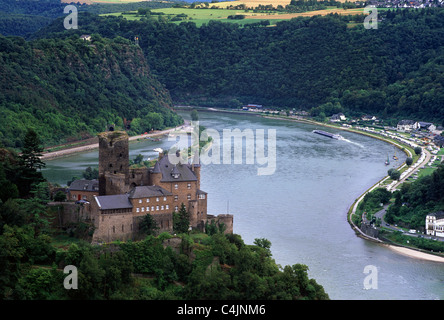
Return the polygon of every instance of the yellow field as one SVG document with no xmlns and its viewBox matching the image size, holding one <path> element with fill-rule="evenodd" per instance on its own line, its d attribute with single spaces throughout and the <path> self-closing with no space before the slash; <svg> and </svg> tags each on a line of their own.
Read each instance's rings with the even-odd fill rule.
<svg viewBox="0 0 444 320">
<path fill-rule="evenodd" d="M 109 3 L 122 4 L 135 2 L 148 1 L 152 1 L 150 0 L 77 0 L 76 2 L 83 4 L 104 3 Z M 75 1 L 71 0 L 61 0 L 62 3 L 71 3 Z"/>
<path fill-rule="evenodd" d="M 311 17 L 316 15 L 320 15 L 324 16 L 332 13 L 336 13 L 340 15 L 353 15 L 363 13 L 363 8 L 351 9 L 346 10 L 341 8 L 339 9 L 331 9 L 311 11 L 300 13 L 287 13 L 283 14 L 265 15 L 258 15 L 254 16 L 254 15 L 248 17 L 248 19 L 290 19 L 298 17 Z"/>
<path fill-rule="evenodd" d="M 278 7 L 276 6 L 281 5 L 284 7 L 289 4 L 290 4 L 291 0 L 239 0 L 235 1 L 228 1 L 216 3 L 210 3 L 210 7 L 213 6 L 224 8 L 231 5 L 234 6 L 242 4 L 244 4 L 248 7 L 257 7 L 259 4 L 264 5 L 273 5 L 273 7 Z M 337 0 L 341 2 L 345 2 L 347 0 Z"/>
</svg>

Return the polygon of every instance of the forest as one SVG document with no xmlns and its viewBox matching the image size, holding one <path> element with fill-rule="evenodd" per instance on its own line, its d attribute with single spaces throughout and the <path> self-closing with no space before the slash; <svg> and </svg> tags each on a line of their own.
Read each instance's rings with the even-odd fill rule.
<svg viewBox="0 0 444 320">
<path fill-rule="evenodd" d="M 68 4 L 64 3 L 59 0 L 22 0 L 18 1 L 0 0 L 0 34 L 6 36 L 10 35 L 28 37 L 39 29 L 48 25 L 56 18 L 65 16 L 64 9 Z M 120 4 L 116 3 L 104 3 L 89 5 L 82 4 L 74 2 L 76 7 L 79 12 L 88 12 L 96 14 L 117 12 L 135 10 L 142 8 L 152 9 L 157 8 L 170 7 L 171 3 L 165 2 L 149 1 Z"/>
<path fill-rule="evenodd" d="M 91 137 L 100 132 L 107 130 L 109 125 L 128 129 L 123 120 L 134 121 L 134 126 L 130 127 L 129 134 L 141 134 L 147 131 L 174 127 L 184 120 L 171 110 L 172 102 L 168 92 L 152 75 L 141 50 L 129 41 L 120 37 L 109 40 L 96 35 L 91 42 L 82 40 L 75 36 L 65 39 L 44 39 L 28 42 L 19 37 L 0 37 L 0 143 L 7 147 L 20 148 L 27 128 L 34 128 L 46 146 Z"/>
<path fill-rule="evenodd" d="M 395 223 L 404 227 L 419 230 L 424 230 L 425 218 L 427 214 L 444 210 L 444 166 L 442 163 L 431 175 L 427 175 L 411 183 L 403 183 L 400 190 L 395 192 L 393 196 L 395 200 L 393 204 L 388 208 L 386 216 L 386 221 L 390 223 Z"/>
<path fill-rule="evenodd" d="M 88 222 L 77 222 L 70 230 L 60 227 L 56 221 L 58 208 L 47 204 L 53 200 L 52 187 L 43 177 L 40 170 L 46 164 L 38 159 L 43 149 L 39 136 L 30 128 L 26 133 L 20 154 L 0 148 L 0 300 L 186 300 L 212 299 L 217 300 L 238 299 L 273 300 L 326 300 L 330 298 L 319 283 L 308 277 L 308 266 L 301 264 L 288 265 L 282 268 L 272 258 L 270 241 L 262 238 L 256 239 L 252 245 L 245 244 L 240 235 L 223 233 L 223 228 L 208 228 L 206 233 L 189 231 L 189 215 L 183 204 L 174 227 L 175 235 L 164 233 L 154 235 L 150 234 L 154 227 L 141 228 L 141 241 L 114 242 L 101 245 L 93 245 L 88 242 Z M 64 284 L 66 266 L 76 266 L 78 274 L 77 289 L 68 290 Z M 176 240 L 174 245 L 167 244 L 172 237 Z"/>
<path fill-rule="evenodd" d="M 444 41 L 444 10 L 437 8 L 417 9 L 393 9 L 381 11 L 378 29 L 365 29 L 361 23 L 349 28 L 348 23 L 362 21 L 364 16 L 344 16 L 334 15 L 299 18 L 280 22 L 274 27 L 243 27 L 239 25 L 212 21 L 198 28 L 191 22 L 183 22 L 178 25 L 155 19 L 144 18 L 139 21 L 129 21 L 120 17 L 103 17 L 87 14 L 81 16 L 82 32 L 97 33 L 104 37 L 111 38 L 118 36 L 129 39 L 139 36 L 141 47 L 153 72 L 171 93 L 174 102 L 208 106 L 238 107 L 243 104 L 256 103 L 271 107 L 303 109 L 308 110 L 329 103 L 337 106 L 351 115 L 374 114 L 386 118 L 413 118 L 428 121 L 437 121 L 440 126 L 443 121 L 444 91 L 443 47 Z M 74 32 L 64 30 L 61 21 L 56 21 L 32 37 L 66 37 Z"/>
<path fill-rule="evenodd" d="M 347 113 L 351 116 L 371 114 L 395 121 L 404 117 L 443 124 L 444 104 L 444 50 L 444 11 L 438 7 L 420 10 L 398 9 L 382 11 L 378 29 L 367 30 L 360 24 L 350 28 L 346 26 L 352 21 L 362 21 L 363 16 L 343 16 L 335 15 L 300 18 L 280 22 L 274 27 L 248 26 L 212 21 L 198 28 L 193 22 L 169 23 L 158 17 L 130 21 L 121 17 L 101 16 L 87 12 L 79 13 L 82 29 L 64 30 L 62 18 L 57 18 L 48 26 L 34 33 L 27 41 L 18 37 L 0 37 L 0 113 L 6 125 L 0 127 L 0 141 L 5 146 L 18 148 L 27 126 L 35 128 L 47 145 L 89 137 L 112 123 L 122 126 L 124 120 L 133 120 L 133 133 L 142 133 L 152 128 L 153 120 L 159 128 L 179 124 L 181 120 L 166 108 L 178 104 L 237 108 L 247 103 L 258 103 L 269 107 L 310 110 L 313 116 L 327 110 Z M 94 40 L 90 43 L 78 39 L 83 34 L 92 34 Z M 134 36 L 139 37 L 139 47 L 134 44 Z"/>
</svg>

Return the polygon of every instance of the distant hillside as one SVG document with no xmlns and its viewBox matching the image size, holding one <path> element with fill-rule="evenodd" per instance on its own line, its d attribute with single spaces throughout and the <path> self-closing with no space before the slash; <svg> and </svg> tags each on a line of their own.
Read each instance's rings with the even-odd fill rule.
<svg viewBox="0 0 444 320">
<path fill-rule="evenodd" d="M 169 94 L 161 84 L 153 78 L 141 49 L 122 38 L 107 40 L 97 36 L 91 41 L 84 41 L 75 36 L 64 40 L 47 39 L 26 42 L 21 38 L 0 37 L 0 142 L 9 147 L 20 147 L 22 138 L 28 126 L 34 128 L 47 145 L 88 137 L 106 129 L 110 123 L 123 128 L 123 120 L 139 119 L 138 124 L 133 133 L 141 133 L 152 128 L 158 129 L 179 124 L 183 120 L 169 108 L 173 105 Z M 155 119 L 156 123 L 150 123 L 150 119 Z"/>
<path fill-rule="evenodd" d="M 97 14 L 118 12 L 136 10 L 140 8 L 150 8 L 148 9 L 171 7 L 175 1 L 154 1 L 124 2 L 120 3 L 116 2 L 112 3 L 108 2 L 99 3 L 95 3 L 91 5 L 85 4 L 82 1 L 78 2 L 69 0 L 61 2 L 60 0 L 21 0 L 17 1 L 5 0 L 0 0 L 0 34 L 5 36 L 12 35 L 26 37 L 51 23 L 55 18 L 68 16 L 63 12 L 68 3 L 74 4 L 79 12 L 88 12 Z"/>
<path fill-rule="evenodd" d="M 175 102 L 208 106 L 226 106 L 237 107 L 246 103 L 256 103 L 283 108 L 299 108 L 308 109 L 324 106 L 314 111 L 320 115 L 330 116 L 332 110 L 345 111 L 351 115 L 373 114 L 393 119 L 409 117 L 442 123 L 444 119 L 444 9 L 433 8 L 418 10 L 398 9 L 379 12 L 380 21 L 377 29 L 365 29 L 362 24 L 364 16 L 343 16 L 333 15 L 322 17 L 299 18 L 278 23 L 275 27 L 246 26 L 212 21 L 200 27 L 191 22 L 183 22 L 177 25 L 152 18 L 139 21 L 131 21 L 118 17 L 82 16 L 82 32 L 97 33 L 110 38 L 121 36 L 127 39 L 139 36 L 141 46 L 154 73 L 170 92 Z M 66 37 L 73 33 L 63 30 L 62 22 L 58 21 L 34 36 L 41 37 Z M 349 22 L 353 24 L 353 28 L 347 27 Z"/>
</svg>

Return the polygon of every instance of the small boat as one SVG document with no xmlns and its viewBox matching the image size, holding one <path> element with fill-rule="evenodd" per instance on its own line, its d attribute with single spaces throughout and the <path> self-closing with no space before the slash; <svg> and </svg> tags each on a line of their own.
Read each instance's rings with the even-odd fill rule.
<svg viewBox="0 0 444 320">
<path fill-rule="evenodd" d="M 340 135 L 338 134 L 335 134 L 327 132 L 320 130 L 314 130 L 311 132 L 318 134 L 331 138 L 341 140 L 344 138 Z"/>
<path fill-rule="evenodd" d="M 385 161 L 385 165 L 389 165 L 390 163 L 388 155 L 387 156 L 387 160 Z"/>
</svg>

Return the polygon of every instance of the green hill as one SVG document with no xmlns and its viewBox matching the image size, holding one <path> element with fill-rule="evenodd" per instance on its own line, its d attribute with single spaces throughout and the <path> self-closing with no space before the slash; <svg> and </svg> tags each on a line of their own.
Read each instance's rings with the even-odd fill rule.
<svg viewBox="0 0 444 320">
<path fill-rule="evenodd" d="M 137 118 L 146 119 L 151 112 L 160 115 L 161 119 L 152 125 L 147 121 L 138 121 L 139 125 L 135 133 L 141 133 L 150 129 L 161 129 L 181 123 L 182 119 L 169 109 L 172 105 L 168 91 L 152 76 L 144 55 L 141 49 L 122 38 L 107 40 L 97 36 L 91 41 L 84 41 L 76 37 L 65 39 L 47 39 L 25 42 L 22 38 L 0 37 L 0 142 L 9 147 L 20 147 L 22 138 L 28 127 L 34 128 L 46 145 L 54 144 L 93 136 L 98 132 L 104 131 L 110 123 L 122 128 L 124 119 L 131 120 Z"/>
<path fill-rule="evenodd" d="M 439 8 L 419 10 L 397 9 L 378 12 L 381 20 L 377 29 L 365 29 L 362 23 L 364 16 L 343 16 L 333 15 L 294 19 L 277 23 L 276 27 L 246 26 L 212 21 L 199 27 L 191 22 L 183 22 L 178 25 L 146 18 L 139 21 L 130 21 L 120 17 L 100 17 L 89 15 L 82 15 L 82 32 L 98 33 L 105 37 L 121 36 L 127 39 L 139 36 L 141 46 L 153 71 L 169 90 L 175 102 L 211 106 L 237 106 L 247 103 L 257 103 L 269 106 L 309 109 L 329 102 L 352 115 L 373 114 L 395 119 L 407 117 L 437 122 L 442 125 L 444 110 L 444 75 L 442 67 L 444 38 L 444 10 Z M 65 37 L 72 33 L 64 30 L 61 22 L 57 21 L 35 36 L 43 37 Z M 353 28 L 346 27 L 349 22 L 355 23 Z"/>
</svg>

